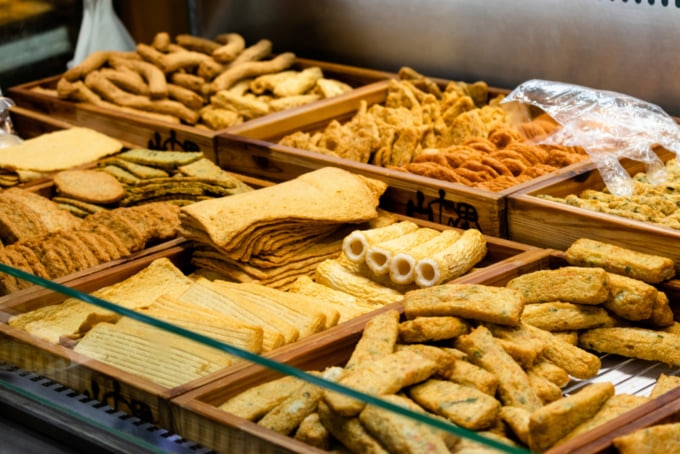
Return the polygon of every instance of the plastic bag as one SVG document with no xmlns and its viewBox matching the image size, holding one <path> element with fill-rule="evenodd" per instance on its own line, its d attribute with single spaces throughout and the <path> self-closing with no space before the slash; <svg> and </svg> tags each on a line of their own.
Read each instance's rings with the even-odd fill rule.
<svg viewBox="0 0 680 454">
<path fill-rule="evenodd" d="M 9 109 L 15 105 L 14 100 L 0 95 L 0 148 L 4 148 L 21 144 L 23 141 L 15 132 L 10 116 L 10 111 Z"/>
<path fill-rule="evenodd" d="M 680 151 L 680 126 L 658 106 L 627 95 L 609 91 L 593 89 L 577 85 L 537 79 L 533 79 L 518 86 L 504 99 L 502 103 L 517 102 L 537 107 L 549 115 L 563 127 L 539 142 L 549 144 L 558 144 L 583 147 L 597 167 L 610 193 L 619 196 L 631 196 L 633 191 L 633 180 L 618 160 L 624 158 L 644 162 L 650 182 L 661 185 L 666 179 L 666 170 L 663 163 L 653 150 L 657 144 L 678 155 Z"/>
<path fill-rule="evenodd" d="M 68 68 L 75 66 L 94 51 L 101 50 L 131 51 L 135 49 L 135 43 L 113 9 L 112 0 L 83 0 L 83 14 L 73 59 L 66 64 Z"/>
</svg>

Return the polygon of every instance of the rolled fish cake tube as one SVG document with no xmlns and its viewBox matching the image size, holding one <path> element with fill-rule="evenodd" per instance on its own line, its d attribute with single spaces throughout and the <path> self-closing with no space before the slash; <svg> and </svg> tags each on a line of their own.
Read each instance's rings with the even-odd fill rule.
<svg viewBox="0 0 680 454">
<path fill-rule="evenodd" d="M 432 239 L 439 235 L 439 231 L 429 228 L 422 227 L 414 231 L 393 239 L 370 246 L 366 254 L 365 262 L 369 269 L 378 276 L 389 274 L 391 260 L 394 255 L 400 252 L 407 251 L 418 246 L 423 243 Z"/>
<path fill-rule="evenodd" d="M 410 221 L 402 221 L 382 227 L 365 230 L 356 230 L 350 233 L 343 241 L 343 252 L 349 260 L 355 263 L 364 263 L 366 252 L 371 245 L 395 238 L 418 229 L 418 225 Z"/>
<path fill-rule="evenodd" d="M 445 249 L 441 250 L 429 257 L 418 261 L 415 268 L 416 277 L 414 282 L 421 288 L 433 286 L 460 276 L 471 269 L 475 265 L 486 255 L 487 250 L 486 239 L 480 231 L 475 229 L 467 229 L 458 240 Z"/>
<path fill-rule="evenodd" d="M 437 236 L 415 247 L 408 251 L 399 252 L 392 257 L 389 268 L 389 272 L 391 281 L 397 284 L 409 284 L 415 281 L 416 277 L 416 267 L 417 261 L 434 255 L 440 251 L 445 250 L 458 240 L 462 236 L 457 230 L 444 230 Z"/>
</svg>

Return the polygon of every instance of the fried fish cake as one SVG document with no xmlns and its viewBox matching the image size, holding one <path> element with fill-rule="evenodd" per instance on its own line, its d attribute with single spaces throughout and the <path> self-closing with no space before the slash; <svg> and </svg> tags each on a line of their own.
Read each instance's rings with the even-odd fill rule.
<svg viewBox="0 0 680 454">
<path fill-rule="evenodd" d="M 604 269 L 572 266 L 568 266 L 555 269 L 534 271 L 517 277 L 508 282 L 507 287 L 519 291 L 522 295 L 525 304 L 538 303 L 553 301 L 560 301 L 578 304 L 586 304 L 595 305 L 604 303 L 609 296 L 608 275 Z"/>
<path fill-rule="evenodd" d="M 590 266 L 601 267 L 608 271 L 637 279 L 654 284 L 672 278 L 675 274 L 673 259 L 645 253 L 603 242 L 584 238 L 580 238 L 573 242 L 565 253 L 566 260 L 571 264 L 577 266 Z"/>
</svg>

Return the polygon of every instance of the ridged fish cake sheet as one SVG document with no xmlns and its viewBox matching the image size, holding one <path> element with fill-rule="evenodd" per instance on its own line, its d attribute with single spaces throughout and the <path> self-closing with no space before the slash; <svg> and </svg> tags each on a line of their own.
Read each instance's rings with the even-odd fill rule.
<svg viewBox="0 0 680 454">
<path fill-rule="evenodd" d="M 131 319 L 123 319 L 116 324 L 106 323 L 98 323 L 74 346 L 74 351 L 149 380 L 162 386 L 172 388 L 209 374 L 232 364 L 232 357 L 221 351 Z"/>
</svg>

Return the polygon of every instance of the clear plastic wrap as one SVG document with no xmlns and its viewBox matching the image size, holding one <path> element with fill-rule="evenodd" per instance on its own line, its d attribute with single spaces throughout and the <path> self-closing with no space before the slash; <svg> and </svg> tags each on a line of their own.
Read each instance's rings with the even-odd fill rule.
<svg viewBox="0 0 680 454">
<path fill-rule="evenodd" d="M 517 102 L 539 108 L 563 126 L 554 133 L 542 139 L 541 143 L 559 144 L 584 148 L 598 168 L 605 184 L 611 193 L 620 196 L 630 196 L 633 190 L 633 181 L 619 161 L 623 158 L 644 162 L 650 179 L 655 184 L 662 184 L 666 178 L 666 170 L 663 163 L 652 149 L 658 145 L 678 155 L 680 151 L 680 131 L 678 123 L 658 106 L 624 94 L 610 91 L 593 89 L 577 85 L 545 80 L 533 79 L 519 85 L 504 99 L 504 103 Z"/>
<path fill-rule="evenodd" d="M 10 108 L 14 106 L 15 104 L 13 100 L 9 98 L 1 96 L 0 92 L 0 148 L 2 148 L 17 145 L 23 142 L 21 138 L 16 134 L 10 117 Z"/>
</svg>

